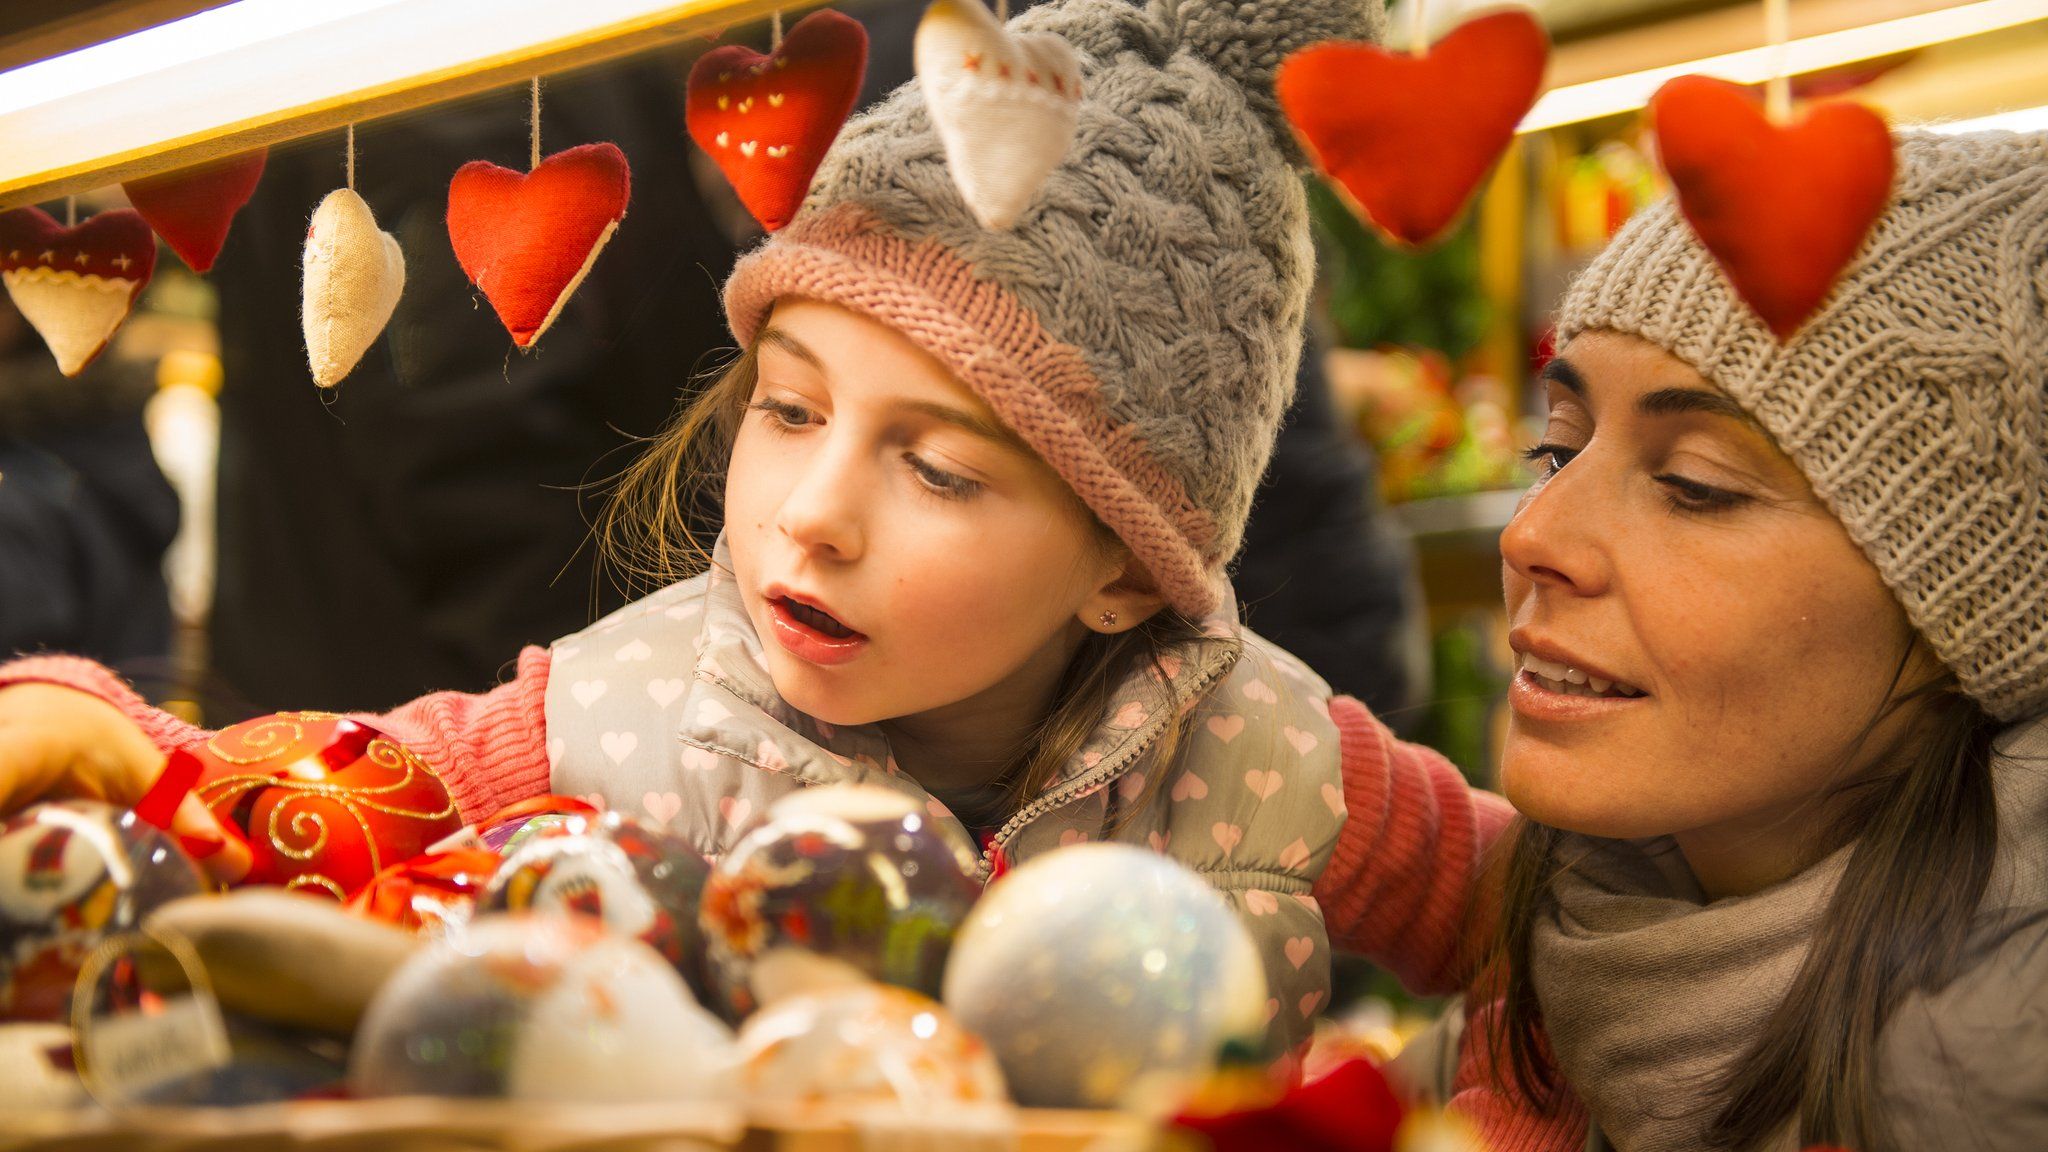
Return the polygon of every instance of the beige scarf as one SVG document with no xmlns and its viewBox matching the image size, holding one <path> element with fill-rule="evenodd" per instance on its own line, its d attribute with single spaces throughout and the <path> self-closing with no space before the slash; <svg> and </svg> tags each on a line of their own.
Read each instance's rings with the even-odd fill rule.
<svg viewBox="0 0 2048 1152">
<path fill-rule="evenodd" d="M 1621 1152 L 1696 1150 L 1712 1111 L 1709 1090 L 1747 1046 L 1788 988 L 1851 852 L 1848 847 L 1774 887 L 1743 897 L 1708 902 L 1670 839 L 1623 842 L 1574 837 L 1564 850 L 1584 853 L 1584 864 L 1557 882 L 1558 907 L 1536 927 L 1531 964 L 1549 1038 L 1569 1082 L 1606 1138 Z M 1934 995 L 1910 994 L 1886 1026 L 1880 1074 L 1888 1120 L 1903 1147 L 2048 1149 L 2048 718 L 2009 727 L 1996 741 L 1993 773 L 2000 820 L 2000 851 L 1961 976 Z M 1774 1152 L 1798 1147 L 1790 1123 L 1764 1147 Z"/>
</svg>

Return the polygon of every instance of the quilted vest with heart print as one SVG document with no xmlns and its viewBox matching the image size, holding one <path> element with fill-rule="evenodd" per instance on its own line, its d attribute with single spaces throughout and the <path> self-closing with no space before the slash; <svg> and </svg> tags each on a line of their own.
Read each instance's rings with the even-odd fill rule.
<svg viewBox="0 0 2048 1152">
<path fill-rule="evenodd" d="M 1328 860 L 1344 821 L 1337 731 L 1328 716 L 1329 687 L 1299 661 L 1235 624 L 1235 605 L 1228 604 L 1206 627 L 1240 643 L 1196 642 L 1166 660 L 1163 670 L 1198 713 L 1179 763 L 1143 810 L 1125 818 L 1155 772 L 1157 737 L 1174 718 L 1156 707 L 1157 686 L 1135 679 L 1125 686 L 1077 757 L 1048 789 L 1025 802 L 998 832 L 980 867 L 986 879 L 995 851 L 1015 866 L 1066 844 L 1096 840 L 1124 841 L 1165 853 L 1210 881 L 1239 913 L 1259 947 L 1268 979 L 1271 1041 L 1291 1047 L 1305 1040 L 1329 989 L 1329 945 L 1311 887 Z M 729 849 L 756 814 L 779 797 L 808 785 L 872 783 L 910 793 L 939 820 L 959 826 L 956 816 L 897 767 L 878 726 L 833 727 L 798 712 L 777 696 L 720 542 L 710 571 L 639 600 L 553 645 L 545 711 L 553 792 L 584 797 L 667 828 L 712 857 Z"/>
</svg>

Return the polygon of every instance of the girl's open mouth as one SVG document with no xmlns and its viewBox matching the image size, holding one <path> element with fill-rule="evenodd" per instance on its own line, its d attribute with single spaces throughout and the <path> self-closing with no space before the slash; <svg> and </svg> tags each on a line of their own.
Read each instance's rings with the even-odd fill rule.
<svg viewBox="0 0 2048 1152">
<path fill-rule="evenodd" d="M 842 664 L 856 657 L 866 645 L 869 637 L 850 628 L 822 608 L 786 595 L 770 597 L 767 602 L 778 642 L 793 655 L 812 663 L 822 665 Z"/>
</svg>

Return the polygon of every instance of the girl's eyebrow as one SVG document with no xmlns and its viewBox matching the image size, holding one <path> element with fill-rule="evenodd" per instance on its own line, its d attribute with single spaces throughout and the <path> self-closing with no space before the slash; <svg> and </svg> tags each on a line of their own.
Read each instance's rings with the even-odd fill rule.
<svg viewBox="0 0 2048 1152">
<path fill-rule="evenodd" d="M 1032 450 L 1016 433 L 1006 426 L 986 419 L 978 414 L 935 401 L 905 400 L 897 404 L 900 409 L 921 415 L 961 429 L 971 434 L 1029 454 Z"/>
<path fill-rule="evenodd" d="M 797 338 L 783 330 L 771 326 L 763 331 L 758 338 L 759 345 L 772 345 L 821 372 L 825 371 L 824 365 L 818 356 Z"/>
</svg>

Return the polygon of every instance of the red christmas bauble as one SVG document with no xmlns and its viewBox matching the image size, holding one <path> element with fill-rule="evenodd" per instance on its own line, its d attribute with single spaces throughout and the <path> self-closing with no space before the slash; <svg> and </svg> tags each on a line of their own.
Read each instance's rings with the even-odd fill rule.
<svg viewBox="0 0 2048 1152">
<path fill-rule="evenodd" d="M 363 722 L 325 713 L 277 713 L 225 729 L 196 750 L 174 754 L 199 760 L 196 794 L 231 830 L 240 832 L 250 847 L 254 864 L 244 882 L 323 892 L 344 902 L 387 865 L 410 860 L 462 826 L 456 806 L 435 770 L 394 738 Z"/>
</svg>

